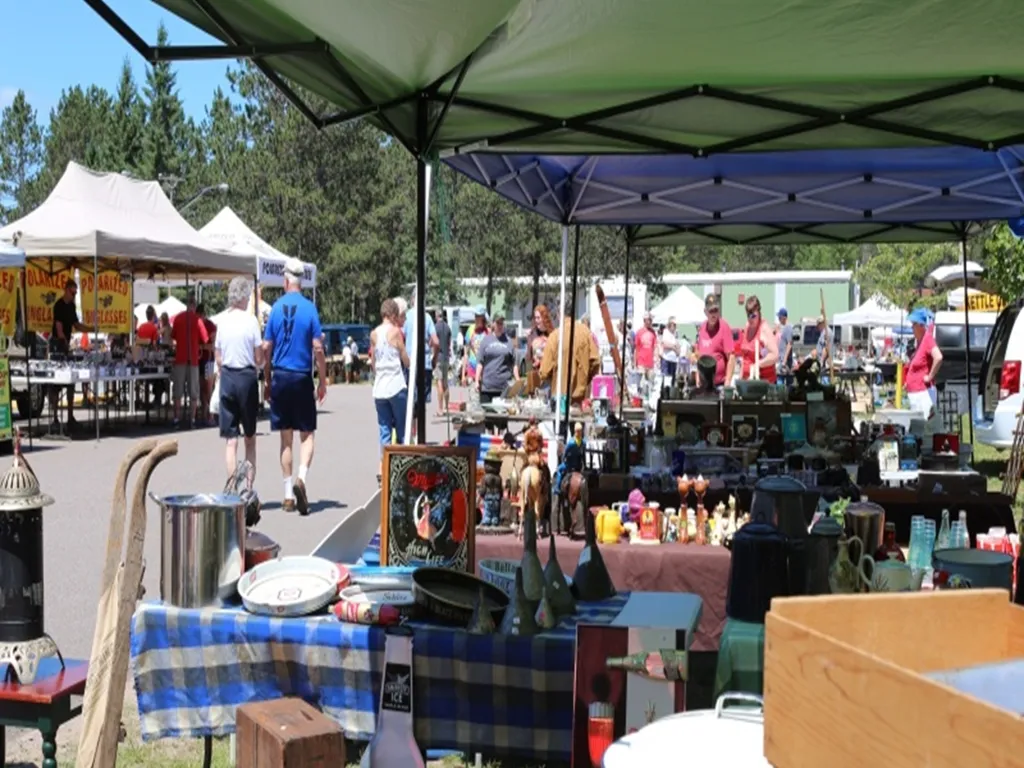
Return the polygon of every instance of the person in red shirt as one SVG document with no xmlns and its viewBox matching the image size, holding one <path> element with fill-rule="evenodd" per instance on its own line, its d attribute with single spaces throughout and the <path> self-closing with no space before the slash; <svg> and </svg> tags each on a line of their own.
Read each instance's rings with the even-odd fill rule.
<svg viewBox="0 0 1024 768">
<path fill-rule="evenodd" d="M 658 334 L 653 327 L 653 320 L 650 312 L 645 312 L 643 320 L 644 326 L 636 333 L 634 341 L 634 359 L 636 366 L 646 379 L 652 376 L 655 366 L 655 357 L 659 342 Z"/>
<path fill-rule="evenodd" d="M 217 327 L 208 317 L 204 305 L 199 304 L 196 311 L 205 329 L 208 341 L 201 346 L 199 360 L 199 370 L 201 399 L 200 422 L 204 424 L 210 411 L 210 403 L 216 379 L 216 374 L 214 362 L 214 349 Z"/>
<path fill-rule="evenodd" d="M 153 306 L 149 305 L 146 309 L 146 321 L 140 324 L 136 331 L 136 342 L 144 346 L 154 346 L 158 343 L 159 337 L 159 332 L 157 314 Z"/>
<path fill-rule="evenodd" d="M 715 294 L 710 294 L 705 297 L 705 311 L 706 321 L 699 327 L 694 352 L 694 364 L 701 356 L 710 356 L 716 359 L 716 370 L 714 380 L 715 387 L 726 384 L 727 374 L 731 374 L 734 364 L 735 344 L 731 329 L 721 316 L 720 298 Z"/>
<path fill-rule="evenodd" d="M 735 344 L 735 356 L 740 365 L 740 379 L 758 378 L 771 384 L 777 382 L 776 367 L 778 356 L 778 344 L 774 330 L 763 318 L 760 301 L 756 295 L 751 295 L 746 302 L 747 324 L 740 332 Z M 726 379 L 731 380 L 731 373 L 727 370 Z M 755 361 L 757 366 L 755 375 Z"/>
<path fill-rule="evenodd" d="M 926 420 L 930 420 L 934 414 L 936 399 L 935 378 L 943 360 L 942 352 L 936 345 L 930 316 L 927 310 L 920 308 L 912 310 L 908 318 L 911 324 L 917 347 L 905 374 L 905 385 L 911 410 L 923 413 Z"/>
<path fill-rule="evenodd" d="M 172 322 L 172 335 L 175 346 L 174 364 L 172 370 L 174 427 L 180 426 L 182 397 L 187 388 L 189 398 L 190 424 L 194 424 L 200 399 L 199 370 L 200 346 L 209 344 L 209 337 L 204 324 L 196 312 L 196 304 L 194 295 L 190 293 L 187 299 L 187 310 L 175 316 Z"/>
</svg>

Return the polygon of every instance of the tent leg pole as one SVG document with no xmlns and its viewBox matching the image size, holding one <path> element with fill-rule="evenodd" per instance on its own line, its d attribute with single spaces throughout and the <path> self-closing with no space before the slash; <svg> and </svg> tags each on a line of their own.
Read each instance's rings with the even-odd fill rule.
<svg viewBox="0 0 1024 768">
<path fill-rule="evenodd" d="M 27 311 L 27 279 L 26 275 L 27 265 L 21 268 L 20 287 L 20 302 L 22 322 L 22 339 L 24 343 L 25 353 L 26 381 L 26 396 L 28 403 L 28 424 L 29 450 L 34 450 L 33 439 L 33 415 L 31 375 L 31 360 L 34 353 L 34 342 L 31 346 L 28 342 L 29 322 Z M 49 394 L 41 389 L 42 397 L 46 398 Z"/>
<path fill-rule="evenodd" d="M 99 318 L 99 294 L 98 271 L 98 255 L 94 253 L 94 282 L 93 286 L 94 302 L 94 334 L 93 343 L 98 344 L 99 329 L 100 325 Z M 100 430 L 99 413 L 98 394 L 100 375 L 100 370 L 97 366 L 97 374 L 93 394 L 95 429 L 95 437 L 98 443 L 100 439 Z M 74 394 L 72 391 L 72 400 L 71 407 L 74 408 Z M 104 396 L 109 398 L 109 394 L 104 387 Z"/>
<path fill-rule="evenodd" d="M 555 380 L 553 388 L 555 403 L 555 437 L 561 435 L 562 413 L 561 401 L 562 393 L 562 370 L 565 339 L 560 327 L 555 373 Z M 557 310 L 556 317 L 564 313 L 566 293 L 566 284 L 569 241 L 569 226 L 561 226 L 561 260 L 559 304 Z"/>
<path fill-rule="evenodd" d="M 622 324 L 622 339 L 620 381 L 619 385 L 620 397 L 619 414 L 620 426 L 627 437 L 624 453 L 620 461 L 621 472 L 629 473 L 629 443 L 624 416 L 625 401 L 627 396 L 626 385 L 627 336 L 629 332 L 627 325 L 627 318 L 629 317 L 630 299 L 629 289 L 632 241 L 627 229 L 624 286 L 624 304 Z"/>
<path fill-rule="evenodd" d="M 974 437 L 973 420 L 974 406 L 972 394 L 972 369 L 970 356 L 971 352 L 971 339 L 968 285 L 967 253 L 966 236 L 967 228 L 965 224 L 960 244 L 961 251 L 963 275 L 966 359 L 967 393 L 967 406 L 970 442 L 972 446 L 972 462 Z"/>
<path fill-rule="evenodd" d="M 188 317 L 189 307 L 191 303 L 189 300 L 190 284 L 189 276 L 187 273 L 185 278 L 186 300 L 185 318 L 186 334 L 186 374 L 183 386 L 184 393 L 183 402 L 184 413 L 181 413 L 181 420 L 188 418 L 189 429 L 195 426 L 191 421 L 192 405 L 193 394 L 191 384 L 191 340 L 192 318 Z"/>
<path fill-rule="evenodd" d="M 563 436 L 567 438 L 571 431 L 569 427 L 570 421 L 573 386 L 575 333 L 576 333 L 580 244 L 581 236 L 581 227 L 577 224 L 575 228 L 573 267 L 571 286 L 571 309 L 569 315 L 571 321 L 568 342 L 569 347 L 568 354 L 567 388 L 565 401 L 566 405 L 566 416 L 563 428 Z"/>
</svg>

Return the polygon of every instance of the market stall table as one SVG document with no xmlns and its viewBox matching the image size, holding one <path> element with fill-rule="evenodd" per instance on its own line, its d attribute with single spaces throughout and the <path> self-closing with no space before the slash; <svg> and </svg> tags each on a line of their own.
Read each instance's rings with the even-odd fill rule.
<svg viewBox="0 0 1024 768">
<path fill-rule="evenodd" d="M 143 739 L 220 736 L 234 732 L 237 705 L 291 695 L 306 699 L 341 724 L 349 740 L 368 741 L 374 733 L 386 634 L 382 628 L 342 623 L 331 616 L 285 619 L 256 616 L 239 609 L 185 610 L 144 602 L 133 616 L 131 648 Z M 544 761 L 567 760 L 570 754 L 575 653 L 575 629 L 577 622 L 612 623 L 622 613 L 636 615 L 631 603 L 646 603 L 645 615 L 663 614 L 668 623 L 692 633 L 700 618 L 701 602 L 695 595 L 622 593 L 605 602 L 580 605 L 579 614 L 560 623 L 556 630 L 532 637 L 472 634 L 460 629 L 413 622 L 414 681 L 416 737 L 421 749 L 457 749 Z"/>
<path fill-rule="evenodd" d="M 672 593 L 693 593 L 701 598 L 703 606 L 691 649 L 695 651 L 716 651 L 726 618 L 725 605 L 731 554 L 724 547 L 705 545 L 670 543 L 648 546 L 621 543 L 613 545 L 601 545 L 600 549 L 613 583 L 619 590 Z M 477 563 L 486 558 L 521 560 L 523 543 L 513 535 L 479 535 L 476 540 Z M 583 543 L 559 536 L 556 543 L 559 565 L 568 576 L 574 572 Z M 538 553 L 542 563 L 547 563 L 548 543 L 543 540 L 538 543 Z"/>
</svg>

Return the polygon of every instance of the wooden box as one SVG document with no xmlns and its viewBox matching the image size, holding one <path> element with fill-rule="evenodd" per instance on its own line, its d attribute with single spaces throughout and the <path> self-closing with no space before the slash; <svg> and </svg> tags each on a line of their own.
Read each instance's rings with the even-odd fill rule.
<svg viewBox="0 0 1024 768">
<path fill-rule="evenodd" d="M 859 768 L 873 764 L 890 768 L 1009 768 L 1024 765 L 1024 721 L 1020 715 L 964 694 L 926 677 L 929 673 L 1024 658 L 1024 608 L 1010 604 L 1005 590 L 953 590 L 949 591 L 776 599 L 766 618 L 765 669 L 765 758 L 776 768 Z"/>
<path fill-rule="evenodd" d="M 340 725 L 301 699 L 285 698 L 247 704 L 238 707 L 236 713 L 236 765 L 240 768 L 335 768 L 346 765 L 344 737 Z"/>
</svg>

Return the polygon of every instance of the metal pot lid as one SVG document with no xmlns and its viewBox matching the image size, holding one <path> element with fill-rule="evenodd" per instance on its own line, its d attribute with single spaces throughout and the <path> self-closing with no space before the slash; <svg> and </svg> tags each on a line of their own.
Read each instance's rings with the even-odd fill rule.
<svg viewBox="0 0 1024 768">
<path fill-rule="evenodd" d="M 20 432 L 16 432 L 13 447 L 14 455 L 11 467 L 0 478 L 0 511 L 11 512 L 31 510 L 51 505 L 56 501 L 50 496 L 42 492 L 37 478 L 21 451 Z"/>
<path fill-rule="evenodd" d="M 685 765 L 700 768 L 723 765 L 732 768 L 766 768 L 771 765 L 764 757 L 764 737 L 763 710 L 749 705 L 760 701 L 759 697 L 743 694 L 724 694 L 718 701 L 715 709 L 681 713 L 663 718 L 613 743 L 603 755 L 602 768 L 679 768 L 681 754 L 685 754 Z M 726 707 L 728 702 L 743 702 L 748 706 Z"/>
<path fill-rule="evenodd" d="M 851 502 L 845 509 L 845 515 L 864 516 L 870 516 L 884 514 L 885 512 L 884 508 L 877 504 L 869 501 Z"/>
<path fill-rule="evenodd" d="M 791 476 L 781 475 L 777 475 L 764 478 L 758 481 L 754 488 L 755 491 L 768 493 L 803 493 L 807 490 L 805 485 Z"/>
</svg>

